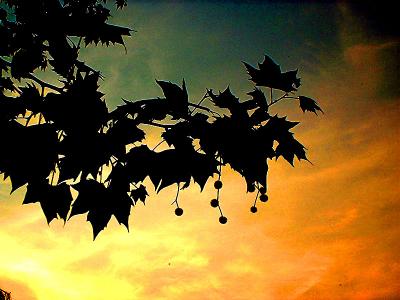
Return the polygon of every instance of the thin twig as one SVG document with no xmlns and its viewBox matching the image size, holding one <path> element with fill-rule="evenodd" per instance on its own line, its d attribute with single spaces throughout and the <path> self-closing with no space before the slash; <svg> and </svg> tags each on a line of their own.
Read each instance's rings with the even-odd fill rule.
<svg viewBox="0 0 400 300">
<path fill-rule="evenodd" d="M 152 150 L 153 151 L 157 148 L 163 143 L 166 141 L 164 139 L 160 141 Z"/>
<path fill-rule="evenodd" d="M 177 193 L 175 199 L 171 204 L 172 206 L 175 202 L 178 209 L 179 207 L 178 198 L 180 190 L 180 183 L 177 183 Z"/>
<path fill-rule="evenodd" d="M 293 97 L 289 97 L 288 94 L 289 93 L 285 93 L 284 95 L 279 98 L 276 98 L 278 99 L 272 101 L 271 103 L 267 105 L 269 107 L 278 102 L 282 100 L 282 99 L 291 98 L 295 98 Z"/>
</svg>

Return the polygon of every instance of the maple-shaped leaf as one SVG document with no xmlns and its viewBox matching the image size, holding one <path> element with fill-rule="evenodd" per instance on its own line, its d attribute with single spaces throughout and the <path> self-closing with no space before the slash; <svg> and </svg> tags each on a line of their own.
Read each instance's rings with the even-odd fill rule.
<svg viewBox="0 0 400 300">
<path fill-rule="evenodd" d="M 27 190 L 23 203 L 24 204 L 40 202 L 43 211 L 46 217 L 48 223 L 58 216 L 64 220 L 65 223 L 73 199 L 70 188 L 67 184 L 63 183 L 55 186 L 50 185 L 44 181 L 33 181 L 28 183 Z"/>
<path fill-rule="evenodd" d="M 126 172 L 130 182 L 137 183 L 143 181 L 146 177 L 151 175 L 155 168 L 157 163 L 156 160 L 156 153 L 149 149 L 147 145 L 142 145 L 137 147 L 132 148 L 126 155 L 124 159 L 123 159 L 126 164 L 124 172 Z"/>
<path fill-rule="evenodd" d="M 130 36 L 131 29 L 123 27 L 105 23 L 95 23 L 90 26 L 86 26 L 86 28 L 78 35 L 84 35 L 85 37 L 84 41 L 86 46 L 92 43 L 97 45 L 100 41 L 103 45 L 118 44 L 125 45 L 123 40 L 123 36 Z M 85 22 L 84 20 L 80 22 Z"/>
<path fill-rule="evenodd" d="M 297 76 L 297 70 L 290 71 L 282 73 L 280 67 L 268 56 L 266 54 L 263 63 L 259 64 L 258 63 L 259 69 L 255 68 L 247 63 L 243 62 L 252 81 L 258 86 L 264 86 L 272 88 L 281 90 L 285 92 L 289 92 L 296 91 L 300 84 L 300 80 Z"/>
<path fill-rule="evenodd" d="M 123 224 L 127 229 L 129 232 L 129 222 L 130 210 L 132 205 L 132 201 L 131 199 L 126 192 L 121 194 L 122 193 L 115 193 L 112 189 L 111 194 L 113 198 L 111 199 L 118 199 L 118 205 L 115 205 L 113 209 L 113 213 L 119 224 Z"/>
<path fill-rule="evenodd" d="M 213 92 L 213 90 L 209 90 L 208 93 L 208 97 L 209 95 L 213 104 L 221 108 L 226 108 L 230 110 L 234 110 L 238 107 L 239 103 L 239 98 L 235 97 L 230 90 L 229 86 L 222 92 L 218 92 L 220 93 L 216 96 Z"/>
<path fill-rule="evenodd" d="M 125 165 L 119 162 L 113 166 L 110 174 L 106 181 L 109 184 L 107 189 L 110 193 L 110 198 L 117 202 L 117 205 L 114 205 L 113 212 L 116 218 L 119 223 L 125 225 L 129 232 L 129 222 L 130 208 L 133 203 L 131 199 L 128 195 L 128 191 L 130 190 L 130 180 L 129 180 Z"/>
<path fill-rule="evenodd" d="M 170 82 L 156 80 L 157 83 L 162 89 L 165 97 L 168 102 L 168 106 L 169 108 L 168 112 L 173 118 L 177 119 L 188 116 L 188 96 L 185 83 L 183 79 L 182 87 Z"/>
<path fill-rule="evenodd" d="M 94 180 L 88 179 L 90 180 L 84 180 L 77 184 L 73 186 L 79 193 L 77 199 L 73 202 L 70 218 L 75 215 L 82 214 L 88 212 L 87 220 L 92 224 L 94 240 L 99 232 L 105 228 L 110 220 L 113 213 L 108 191 L 104 185 Z"/>
<path fill-rule="evenodd" d="M 279 141 L 281 137 L 282 138 L 286 137 L 290 129 L 291 129 L 300 123 L 296 122 L 288 121 L 286 117 L 279 117 L 276 115 L 272 117 L 271 117 L 268 121 L 264 126 L 260 127 L 258 131 L 260 135 L 260 139 L 263 135 L 270 137 L 269 136 L 274 140 Z"/>
<path fill-rule="evenodd" d="M 275 151 L 276 153 L 276 159 L 278 159 L 280 155 L 281 156 L 293 166 L 294 166 L 294 157 L 296 156 L 299 160 L 303 159 L 308 161 L 305 151 L 305 147 L 294 138 L 292 134 L 288 134 L 286 138 L 280 140 L 278 145 Z"/>
<path fill-rule="evenodd" d="M 145 186 L 141 184 L 140 185 L 140 186 L 135 189 L 134 189 L 130 192 L 130 196 L 133 198 L 135 205 L 139 200 L 145 204 L 146 196 L 147 198 L 148 194 Z"/>
<path fill-rule="evenodd" d="M 205 185 L 208 179 L 214 175 L 219 173 L 218 168 L 219 162 L 215 158 L 215 157 L 210 155 L 198 153 L 193 151 L 192 153 L 192 157 L 188 163 L 190 165 L 191 175 L 193 178 L 195 183 L 197 183 L 202 191 L 203 191 Z"/>
<path fill-rule="evenodd" d="M 253 104 L 249 107 L 252 108 L 256 108 L 256 110 L 251 114 L 250 119 L 251 124 L 256 125 L 257 125 L 267 120 L 271 117 L 268 112 L 268 108 L 269 108 L 266 98 L 264 94 L 260 89 L 256 88 L 254 90 L 248 93 L 247 94 L 251 96 L 253 98 L 252 100 L 248 100 L 247 102 L 251 102 Z"/>
<path fill-rule="evenodd" d="M 256 88 L 252 91 L 246 94 L 252 97 L 252 101 L 254 101 L 256 105 L 256 106 L 253 108 L 258 107 L 267 111 L 268 109 L 268 105 L 267 100 L 264 94 L 260 89 Z"/>
<path fill-rule="evenodd" d="M 303 112 L 308 111 L 315 113 L 317 116 L 317 111 L 322 111 L 320 112 L 324 113 L 322 109 L 318 106 L 316 101 L 308 97 L 303 96 L 299 96 L 299 100 L 300 108 L 301 108 Z"/>
</svg>

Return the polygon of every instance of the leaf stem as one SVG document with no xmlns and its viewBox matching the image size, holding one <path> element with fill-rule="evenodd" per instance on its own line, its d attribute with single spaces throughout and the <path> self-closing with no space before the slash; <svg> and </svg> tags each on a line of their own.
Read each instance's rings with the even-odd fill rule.
<svg viewBox="0 0 400 300">
<path fill-rule="evenodd" d="M 177 191 L 175 199 L 171 204 L 172 206 L 175 202 L 178 209 L 179 207 L 178 198 L 180 190 L 180 183 L 177 183 Z"/>
<path fill-rule="evenodd" d="M 253 206 L 256 206 L 256 204 L 259 194 L 259 190 L 257 190 L 257 193 L 254 201 Z"/>
<path fill-rule="evenodd" d="M 284 95 L 280 97 L 275 100 L 272 100 L 272 98 L 271 99 L 272 101 L 267 105 L 269 107 L 275 104 L 283 99 L 291 98 L 298 99 L 294 97 L 290 97 L 289 98 L 288 93 L 285 93 Z"/>
</svg>

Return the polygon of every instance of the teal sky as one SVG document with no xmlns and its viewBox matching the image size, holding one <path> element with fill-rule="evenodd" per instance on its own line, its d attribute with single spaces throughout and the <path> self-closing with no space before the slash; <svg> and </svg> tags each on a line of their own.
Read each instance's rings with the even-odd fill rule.
<svg viewBox="0 0 400 300">
<path fill-rule="evenodd" d="M 244 4 L 220 2 L 205 2 L 195 1 L 181 2 L 135 1 L 122 11 L 113 11 L 111 22 L 134 29 L 133 38 L 126 38 L 127 55 L 122 46 L 112 47 L 90 47 L 81 52 L 88 63 L 100 69 L 106 78 L 102 87 L 106 93 L 110 108 L 121 102 L 121 97 L 127 99 L 139 99 L 160 95 L 160 91 L 154 80 L 159 79 L 180 82 L 185 77 L 193 101 L 202 96 L 206 88 L 223 89 L 229 84 L 234 92 L 243 97 L 252 87 L 241 61 L 245 61 L 254 64 L 263 60 L 263 54 L 268 54 L 285 70 L 298 68 L 305 82 L 304 74 L 316 72 L 318 68 L 333 61 L 338 55 L 337 7 L 333 4 L 257 3 Z"/>
</svg>

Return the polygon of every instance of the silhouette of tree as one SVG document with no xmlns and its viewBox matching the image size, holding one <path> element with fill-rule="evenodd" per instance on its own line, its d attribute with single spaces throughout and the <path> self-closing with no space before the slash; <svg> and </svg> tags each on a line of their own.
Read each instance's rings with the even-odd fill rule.
<svg viewBox="0 0 400 300">
<path fill-rule="evenodd" d="M 248 192 L 257 192 L 251 211 L 255 214 L 257 201 L 268 202 L 266 177 L 268 170 L 267 160 L 282 157 L 293 166 L 295 156 L 300 160 L 307 160 L 304 146 L 295 139 L 291 129 L 298 124 L 277 115 L 270 116 L 268 108 L 284 100 L 297 101 L 303 111 L 317 112 L 322 110 L 312 98 L 296 95 L 300 82 L 296 70 L 284 72 L 268 55 L 256 68 L 245 62 L 245 67 L 256 87 L 248 93 L 249 99 L 241 101 L 227 88 L 221 92 L 207 91 L 199 103 L 190 102 L 184 79 L 181 86 L 167 81 L 156 81 L 164 94 L 163 98 L 127 101 L 112 111 L 108 110 L 103 94 L 98 91 L 101 73 L 79 59 L 80 48 L 92 44 L 99 45 L 124 44 L 123 36 L 130 36 L 131 29 L 106 23 L 111 14 L 104 0 L 4 0 L 0 13 L 0 130 L 2 141 L 0 152 L 0 172 L 12 182 L 12 192 L 27 184 L 24 204 L 39 202 L 49 224 L 56 217 L 66 221 L 74 215 L 87 213 L 87 220 L 92 224 L 94 238 L 104 229 L 112 216 L 128 228 L 130 209 L 140 201 L 145 203 L 148 195 L 144 180 L 149 177 L 157 192 L 172 185 L 177 186 L 175 215 L 179 216 L 184 213 L 178 202 L 179 191 L 189 186 L 193 180 L 202 190 L 211 176 L 219 177 L 214 183 L 217 197 L 210 202 L 211 206 L 220 209 L 220 223 L 225 224 L 227 219 L 222 212 L 219 201 L 219 192 L 222 187 L 221 167 L 228 165 L 245 179 Z M 144 142 L 145 130 L 149 125 L 163 129 L 162 142 L 170 147 L 166 150 L 150 149 Z M 38 68 L 54 73 L 62 85 L 55 86 L 40 79 L 34 73 Z M 116 0 L 116 7 L 122 9 L 127 3 L 122 0 Z M 77 199 L 73 199 L 71 189 L 78 191 Z M 281 95 L 275 99 L 273 90 Z"/>
</svg>

